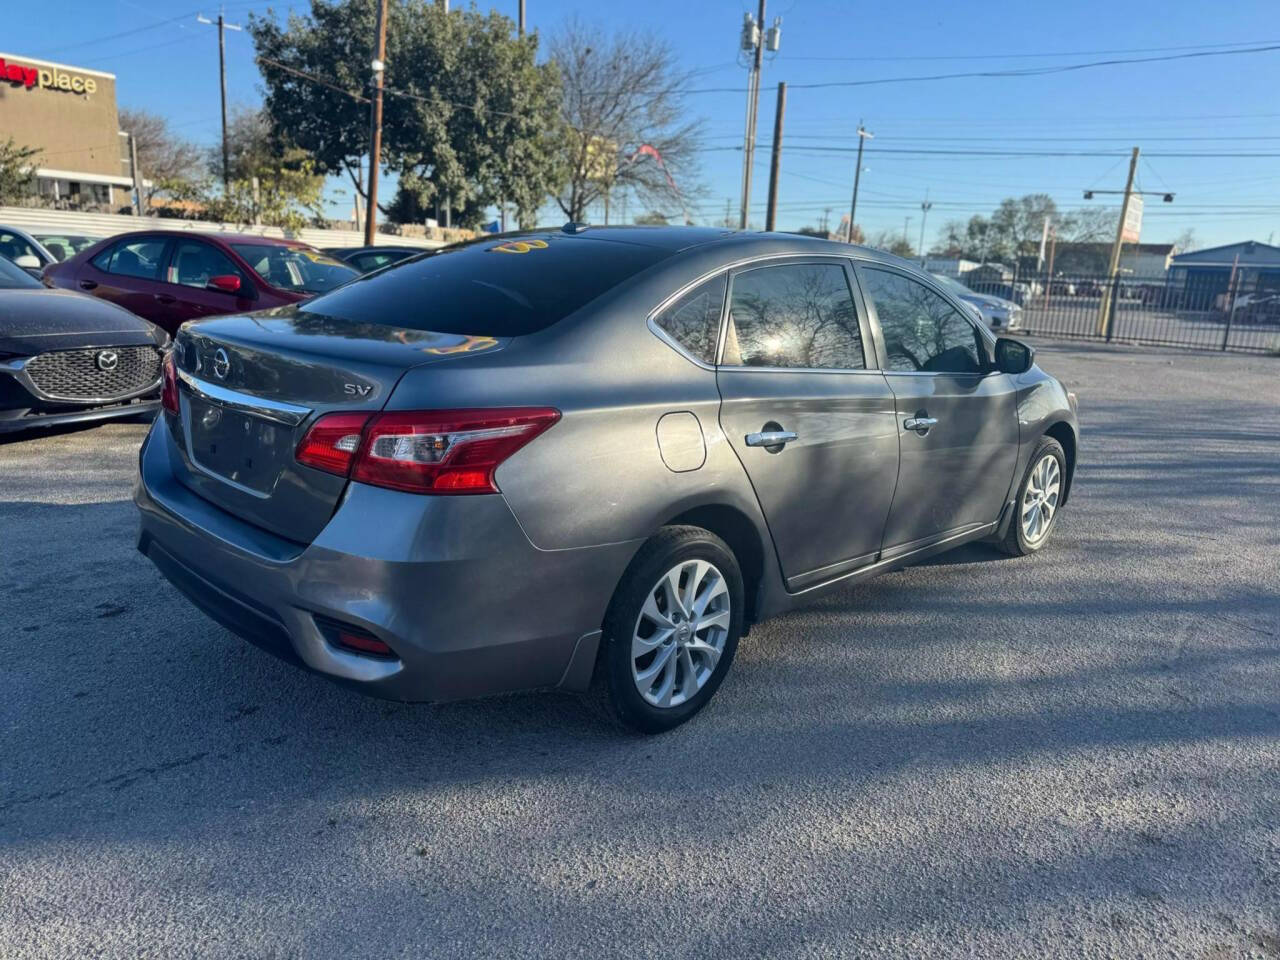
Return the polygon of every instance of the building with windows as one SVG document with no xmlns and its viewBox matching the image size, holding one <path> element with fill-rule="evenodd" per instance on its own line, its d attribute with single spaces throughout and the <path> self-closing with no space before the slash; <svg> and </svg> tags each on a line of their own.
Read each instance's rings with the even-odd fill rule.
<svg viewBox="0 0 1280 960">
<path fill-rule="evenodd" d="M 34 158 L 35 190 L 54 206 L 69 209 L 113 210 L 129 205 L 132 182 L 126 138 L 119 131 L 114 74 L 7 53 L 0 53 L 0 139 L 12 138 L 18 146 L 36 148 L 40 153 Z"/>
<path fill-rule="evenodd" d="M 1246 241 L 1237 243 L 1187 252 L 1173 257 L 1169 270 L 1169 282 L 1171 286 L 1205 298 L 1225 293 L 1234 283 L 1235 289 L 1257 293 L 1280 292 L 1280 247 L 1256 241 Z"/>
</svg>

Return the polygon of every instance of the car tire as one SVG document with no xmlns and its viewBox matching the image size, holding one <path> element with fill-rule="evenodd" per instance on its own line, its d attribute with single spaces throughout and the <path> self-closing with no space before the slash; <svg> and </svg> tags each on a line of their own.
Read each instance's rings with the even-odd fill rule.
<svg viewBox="0 0 1280 960">
<path fill-rule="evenodd" d="M 999 544 L 1000 549 L 1012 556 L 1025 556 L 1039 551 L 1048 543 L 1057 522 L 1067 478 L 1065 453 L 1060 443 L 1051 437 L 1045 436 L 1036 445 L 1018 489 L 1006 534 Z"/>
<path fill-rule="evenodd" d="M 638 551 L 618 584 L 606 615 L 597 679 L 610 714 L 623 726 L 648 735 L 677 727 L 699 712 L 715 693 L 732 664 L 743 626 L 744 590 L 740 567 L 732 551 L 722 539 L 701 527 L 666 526 Z"/>
</svg>

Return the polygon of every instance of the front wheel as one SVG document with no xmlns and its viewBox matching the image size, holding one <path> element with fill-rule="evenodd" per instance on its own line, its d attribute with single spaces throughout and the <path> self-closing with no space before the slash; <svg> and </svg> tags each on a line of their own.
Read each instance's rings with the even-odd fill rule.
<svg viewBox="0 0 1280 960">
<path fill-rule="evenodd" d="M 1021 556 L 1036 552 L 1045 546 L 1055 526 L 1065 486 L 1066 460 L 1062 445 L 1056 440 L 1047 436 L 1041 438 L 1034 451 L 1019 489 L 1008 531 L 1000 545 L 1002 550 L 1012 555 Z"/>
<path fill-rule="evenodd" d="M 663 529 L 641 548 L 621 580 L 606 616 L 602 670 L 611 712 L 623 724 L 642 733 L 666 731 L 688 720 L 710 700 L 731 666 L 742 627 L 744 595 L 741 571 L 732 551 L 718 536 L 698 527 L 674 526 Z"/>
</svg>

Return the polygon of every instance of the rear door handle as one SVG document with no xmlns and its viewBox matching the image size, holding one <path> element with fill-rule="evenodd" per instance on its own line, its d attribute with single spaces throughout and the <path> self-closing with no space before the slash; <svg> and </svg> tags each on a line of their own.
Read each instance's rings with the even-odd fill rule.
<svg viewBox="0 0 1280 960">
<path fill-rule="evenodd" d="M 903 425 L 904 429 L 911 431 L 916 431 L 927 430 L 937 424 L 937 418 L 927 417 L 914 417 L 904 420 Z"/>
<path fill-rule="evenodd" d="M 85 290 L 90 290 L 95 289 L 98 285 L 95 281 L 89 280 L 80 280 L 78 286 Z"/>
<path fill-rule="evenodd" d="M 746 435 L 745 440 L 746 445 L 753 447 L 766 447 L 781 446 L 798 438 L 797 432 L 781 430 L 779 431 L 771 431 L 757 432 Z"/>
<path fill-rule="evenodd" d="M 165 294 L 155 294 L 153 298 L 162 304 L 171 304 L 177 301 L 174 296 Z"/>
</svg>

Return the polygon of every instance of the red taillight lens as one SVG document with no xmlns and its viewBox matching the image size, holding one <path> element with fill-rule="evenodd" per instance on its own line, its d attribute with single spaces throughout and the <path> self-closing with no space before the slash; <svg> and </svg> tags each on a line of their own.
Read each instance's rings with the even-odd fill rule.
<svg viewBox="0 0 1280 960">
<path fill-rule="evenodd" d="M 478 494 L 499 492 L 493 475 L 500 464 L 559 419 L 559 412 L 551 408 L 494 408 L 463 410 L 383 413 L 369 423 L 351 478 L 362 482 L 409 492 L 433 494 Z"/>
<path fill-rule="evenodd" d="M 295 455 L 299 462 L 317 469 L 342 476 L 347 476 L 360 446 L 362 432 L 371 415 L 363 413 L 333 413 L 321 417 L 310 428 L 299 445 Z"/>
<path fill-rule="evenodd" d="M 163 409 L 175 415 L 179 414 L 179 402 L 177 384 L 176 369 L 173 352 L 166 353 L 162 364 L 162 383 L 161 400 Z"/>
<path fill-rule="evenodd" d="M 493 475 L 500 464 L 559 419 L 560 413 L 552 408 L 486 408 L 465 410 L 398 412 L 375 414 L 334 413 L 321 417 L 308 431 L 296 453 L 299 462 L 367 484 L 422 494 L 475 494 L 499 492 Z"/>
</svg>

